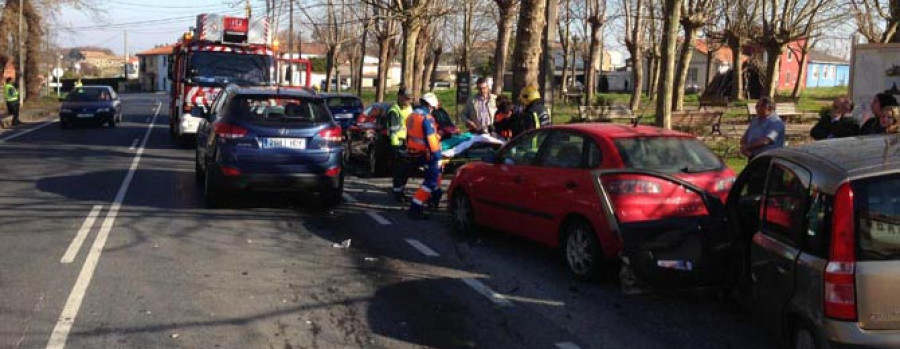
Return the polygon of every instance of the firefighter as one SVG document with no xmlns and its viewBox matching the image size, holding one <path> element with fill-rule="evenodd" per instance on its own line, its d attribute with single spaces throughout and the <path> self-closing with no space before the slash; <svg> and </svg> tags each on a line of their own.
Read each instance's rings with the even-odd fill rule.
<svg viewBox="0 0 900 349">
<path fill-rule="evenodd" d="M 74 88 L 79 88 L 83 86 L 83 84 L 81 78 L 79 78 L 74 84 Z"/>
<path fill-rule="evenodd" d="M 441 170 L 440 166 L 441 154 L 440 137 L 437 130 L 437 124 L 431 114 L 439 104 L 437 97 L 432 93 L 427 93 L 420 100 L 420 104 L 407 119 L 407 150 L 414 163 L 424 167 L 424 182 L 414 195 L 408 213 L 409 218 L 420 221 L 429 217 L 424 213 L 425 205 L 436 208 L 442 194 L 441 187 Z"/>
<path fill-rule="evenodd" d="M 522 108 L 520 112 L 513 111 L 512 116 L 501 121 L 495 122 L 495 129 L 511 130 L 514 137 L 526 131 L 551 125 L 550 111 L 546 108 L 538 90 L 535 86 L 526 86 L 520 93 L 518 100 Z"/>
<path fill-rule="evenodd" d="M 6 102 L 7 110 L 8 114 L 12 115 L 12 125 L 18 125 L 21 123 L 19 117 L 19 108 L 20 104 L 19 99 L 19 93 L 13 84 L 13 78 L 7 77 L 5 81 L 4 90 L 4 97 Z"/>
<path fill-rule="evenodd" d="M 407 199 L 403 191 L 408 180 L 409 159 L 404 154 L 405 143 L 407 135 L 406 122 L 412 110 L 410 103 L 412 97 L 408 91 L 401 87 L 398 93 L 398 101 L 387 112 L 388 127 L 390 142 L 390 149 L 393 191 L 394 198 L 399 202 L 405 202 Z"/>
</svg>

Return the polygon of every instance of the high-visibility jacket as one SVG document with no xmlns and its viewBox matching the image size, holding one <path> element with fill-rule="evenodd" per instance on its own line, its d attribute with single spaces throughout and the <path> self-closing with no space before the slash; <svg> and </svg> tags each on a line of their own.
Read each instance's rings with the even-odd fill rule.
<svg viewBox="0 0 900 349">
<path fill-rule="evenodd" d="M 8 102 L 17 102 L 19 99 L 19 93 L 15 87 L 12 84 L 8 83 L 4 85 L 4 93 L 5 101 Z"/>
<path fill-rule="evenodd" d="M 429 155 L 436 154 L 439 158 L 441 149 L 440 138 L 439 134 L 437 133 L 436 122 L 427 110 L 417 109 L 407 118 L 407 149 L 412 153 L 423 153 Z"/>
<path fill-rule="evenodd" d="M 82 87 L 83 85 L 81 81 L 79 80 L 75 82 L 74 85 L 75 88 Z"/>
<path fill-rule="evenodd" d="M 407 136 L 407 130 L 406 125 L 408 116 L 412 113 L 412 108 L 409 106 L 405 107 L 400 107 L 400 105 L 395 103 L 388 111 L 387 115 L 388 119 L 388 127 L 391 145 L 398 147 L 403 145 L 403 143 Z"/>
</svg>

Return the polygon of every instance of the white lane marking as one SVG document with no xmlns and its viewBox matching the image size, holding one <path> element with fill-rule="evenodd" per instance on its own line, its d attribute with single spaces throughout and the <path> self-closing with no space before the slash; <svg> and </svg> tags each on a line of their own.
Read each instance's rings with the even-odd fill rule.
<svg viewBox="0 0 900 349">
<path fill-rule="evenodd" d="M 577 345 L 571 342 L 561 342 L 555 344 L 557 348 L 562 349 L 579 349 L 581 348 Z"/>
<path fill-rule="evenodd" d="M 512 306 L 513 304 L 502 295 L 495 292 L 485 285 L 479 281 L 475 279 L 469 278 L 462 278 L 461 280 L 476 291 L 484 296 L 496 304 L 503 306 Z"/>
<path fill-rule="evenodd" d="M 355 203 L 359 201 L 347 193 L 343 193 L 343 197 L 346 202 L 351 203 Z"/>
<path fill-rule="evenodd" d="M 367 211 L 366 214 L 378 223 L 382 225 L 391 225 L 392 223 L 388 220 L 376 212 L 371 211 Z"/>
<path fill-rule="evenodd" d="M 92 228 L 97 217 L 102 209 L 103 205 L 94 205 L 92 209 L 86 218 L 78 232 L 59 262 L 63 264 L 68 264 L 73 262 L 85 239 Z"/>
<path fill-rule="evenodd" d="M 139 164 L 153 128 L 148 127 L 140 146 L 122 183 L 113 202 L 110 207 L 85 261 L 83 266 L 54 328 L 46 348 L 59 349 L 64 348 L 70 331 L 76 318 L 86 292 L 97 266 L 108 236 L 114 225 L 119 210 L 124 200 L 129 187 Z M 159 107 L 151 120 L 151 127 L 158 115 Z"/>
<path fill-rule="evenodd" d="M 405 241 L 421 253 L 429 257 L 436 257 L 440 256 L 439 254 L 421 242 L 415 239 L 405 239 Z"/>
<path fill-rule="evenodd" d="M 130 150 L 134 150 L 136 147 L 139 141 L 139 139 L 137 138 L 135 138 L 132 143 L 129 149 Z"/>
<path fill-rule="evenodd" d="M 11 140 L 32 132 L 40 129 L 50 125 L 56 123 L 56 121 L 49 121 L 34 127 L 26 130 L 6 137 L 1 139 L 0 138 L 0 143 L 4 143 Z"/>
</svg>

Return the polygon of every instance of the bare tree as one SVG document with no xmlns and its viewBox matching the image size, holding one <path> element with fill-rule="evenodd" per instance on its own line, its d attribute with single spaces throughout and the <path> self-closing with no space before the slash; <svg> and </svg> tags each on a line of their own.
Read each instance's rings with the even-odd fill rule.
<svg viewBox="0 0 900 349">
<path fill-rule="evenodd" d="M 643 66 L 644 10 L 644 0 L 622 0 L 622 8 L 624 13 L 625 31 L 625 44 L 632 61 L 632 93 L 630 101 L 630 108 L 635 113 L 640 107 L 643 83 Z"/>
<path fill-rule="evenodd" d="M 513 92 L 516 96 L 522 88 L 529 85 L 538 86 L 538 76 L 540 68 L 542 53 L 542 36 L 545 23 L 545 12 L 546 0 L 522 0 L 517 28 L 516 43 L 513 58 Z"/>
<path fill-rule="evenodd" d="M 680 49 L 677 68 L 674 85 L 674 99 L 673 104 L 674 110 L 683 110 L 685 91 L 685 85 L 695 45 L 695 39 L 699 30 L 707 23 L 712 13 L 716 7 L 717 0 L 684 0 L 680 21 L 684 34 L 684 39 Z"/>
<path fill-rule="evenodd" d="M 499 10 L 499 17 L 497 23 L 497 38 L 494 56 L 494 69 L 493 74 L 494 82 L 491 93 L 498 94 L 502 93 L 504 86 L 504 80 L 509 54 L 509 43 L 519 1 L 515 0 L 494 0 Z"/>
<path fill-rule="evenodd" d="M 309 9 L 302 7 L 301 11 L 305 16 L 312 27 L 314 36 L 326 46 L 326 82 L 323 91 L 331 91 L 332 87 L 332 76 L 336 68 L 338 57 L 341 52 L 342 46 L 352 41 L 351 21 L 353 23 L 352 10 L 346 0 L 326 0 L 322 5 L 316 8 L 322 9 L 323 13 L 319 12 L 311 15 Z M 336 82 L 335 86 L 339 88 L 341 82 Z"/>
<path fill-rule="evenodd" d="M 662 59 L 660 73 L 661 79 L 658 91 L 659 97 L 657 101 L 656 116 L 656 120 L 658 125 L 667 129 L 671 129 L 671 118 L 672 102 L 674 83 L 677 37 L 678 25 L 681 15 L 683 0 L 663 0 L 663 8 L 665 13 L 664 22 L 664 34 L 662 38 Z"/>
<path fill-rule="evenodd" d="M 585 94 L 588 104 L 592 101 L 596 90 L 597 82 L 597 71 L 602 69 L 602 64 L 601 60 L 602 54 L 602 32 L 607 20 L 607 9 L 605 0 L 587 0 L 587 21 L 590 26 L 590 42 L 588 52 L 588 65 L 586 68 L 586 88 Z"/>
<path fill-rule="evenodd" d="M 900 42 L 900 35 L 896 35 L 900 24 L 900 0 L 849 0 L 850 9 L 852 14 L 855 18 L 858 32 L 871 43 Z"/>
<path fill-rule="evenodd" d="M 755 26 L 758 10 L 757 1 L 735 0 L 723 0 L 723 10 L 724 28 L 721 33 L 722 36 L 732 52 L 732 97 L 735 101 L 744 99 L 744 82 L 742 53 L 743 49 L 751 40 L 751 32 Z"/>
<path fill-rule="evenodd" d="M 819 35 L 813 34 L 808 37 L 800 47 L 788 46 L 788 49 L 792 51 L 792 53 L 795 57 L 799 57 L 799 69 L 796 78 L 794 88 L 791 95 L 792 98 L 799 98 L 803 90 L 803 78 L 806 73 L 807 65 L 807 60 L 810 52 L 814 48 L 821 38 Z"/>
<path fill-rule="evenodd" d="M 558 27 L 560 39 L 560 44 L 563 51 L 562 85 L 562 92 L 566 94 L 567 90 L 569 77 L 569 59 L 572 54 L 572 34 L 570 30 L 573 20 L 573 12 L 571 0 L 565 0 L 560 3 L 561 13 L 559 17 L 559 25 Z"/>
<path fill-rule="evenodd" d="M 377 75 L 376 94 L 376 101 L 380 102 L 384 101 L 386 85 L 392 61 L 398 50 L 399 24 L 390 14 L 389 10 L 385 7 L 373 6 L 374 15 L 375 21 L 373 33 L 379 47 L 379 59 Z"/>
</svg>

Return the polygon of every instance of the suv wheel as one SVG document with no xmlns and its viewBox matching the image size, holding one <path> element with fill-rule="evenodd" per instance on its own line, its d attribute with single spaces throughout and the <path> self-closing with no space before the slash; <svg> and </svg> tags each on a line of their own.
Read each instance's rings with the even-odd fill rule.
<svg viewBox="0 0 900 349">
<path fill-rule="evenodd" d="M 561 245 L 568 268 L 575 278 L 585 281 L 595 279 L 601 274 L 601 270 L 603 266 L 603 259 L 599 242 L 594 231 L 588 223 L 580 219 L 570 221 L 564 225 Z"/>
<path fill-rule="evenodd" d="M 215 176 L 207 172 L 204 177 L 205 177 L 204 188 L 204 197 L 207 207 L 212 208 L 221 208 L 225 206 L 226 202 L 225 203 L 226 198 L 225 194 L 214 178 Z"/>
<path fill-rule="evenodd" d="M 793 348 L 798 349 L 817 349 L 818 347 L 813 336 L 812 332 L 803 326 L 798 326 L 794 332 L 793 344 Z"/>
<path fill-rule="evenodd" d="M 368 154 L 368 163 L 369 173 L 370 177 L 376 177 L 382 173 L 379 172 L 381 165 L 379 161 L 378 162 L 376 151 L 374 147 L 370 147 Z"/>
<path fill-rule="evenodd" d="M 477 227 L 474 218 L 474 211 L 469 198 L 463 191 L 457 191 L 454 195 L 449 207 L 452 227 L 457 233 L 464 234 L 473 234 L 477 233 Z"/>
</svg>

